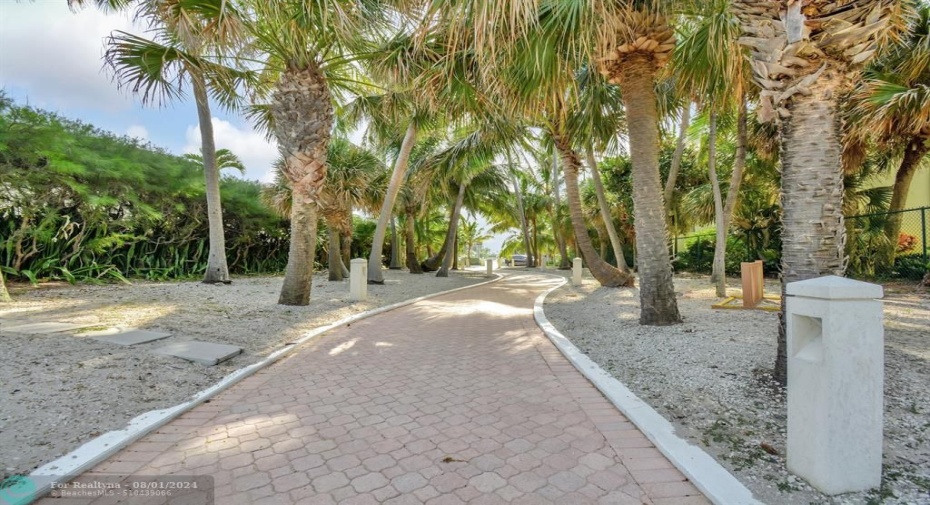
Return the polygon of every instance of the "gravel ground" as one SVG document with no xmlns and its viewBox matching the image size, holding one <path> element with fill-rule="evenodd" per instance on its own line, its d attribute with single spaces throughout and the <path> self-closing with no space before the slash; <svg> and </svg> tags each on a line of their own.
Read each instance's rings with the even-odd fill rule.
<svg viewBox="0 0 930 505">
<path fill-rule="evenodd" d="M 24 474 L 70 451 L 99 434 L 123 427 L 130 419 L 145 412 L 178 404 L 239 368 L 252 364 L 312 329 L 359 312 L 429 294 L 485 281 L 483 271 L 452 272 L 448 279 L 385 270 L 385 286 L 369 285 L 369 298 L 364 302 L 348 301 L 348 282 L 328 282 L 325 273 L 314 276 L 311 305 L 301 307 L 277 305 L 282 277 L 236 278 L 232 285 L 208 285 L 197 282 L 163 283 L 136 282 L 132 285 L 47 285 L 13 290 L 14 303 L 0 305 L 0 409 L 0 481 L 11 474 Z M 243 354 L 211 368 L 167 356 L 154 355 L 150 351 L 165 344 L 185 340 L 198 340 L 242 346 Z M 130 348 L 96 341 L 80 333 L 110 327 L 135 327 L 173 333 L 166 339 Z M 2 331 L 4 326 L 41 321 L 93 323 L 97 326 L 69 333 L 25 335 Z"/>
<path fill-rule="evenodd" d="M 675 285 L 684 324 L 667 327 L 639 326 L 639 290 L 600 288 L 593 279 L 586 279 L 581 287 L 565 286 L 550 295 L 545 304 L 546 317 L 579 348 L 672 422 L 678 434 L 704 449 L 739 478 L 765 504 L 930 504 L 930 302 L 930 294 L 924 289 L 885 290 L 885 414 L 883 482 L 882 489 L 827 498 L 785 470 L 786 420 L 785 391 L 772 381 L 770 372 L 776 353 L 777 314 L 763 311 L 715 310 L 709 307 L 718 300 L 708 280 L 676 276 Z M 766 293 L 778 294 L 779 284 L 767 281 Z M 730 286 L 738 286 L 738 279 L 730 279 Z M 739 294 L 739 288 L 730 290 L 730 294 Z"/>
</svg>

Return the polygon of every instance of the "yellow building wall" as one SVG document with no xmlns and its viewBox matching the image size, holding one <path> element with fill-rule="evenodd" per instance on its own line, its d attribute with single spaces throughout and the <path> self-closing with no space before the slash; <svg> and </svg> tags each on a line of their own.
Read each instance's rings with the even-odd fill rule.
<svg viewBox="0 0 930 505">
<path fill-rule="evenodd" d="M 910 187 L 904 209 L 912 209 L 924 207 L 930 207 L 930 169 L 923 168 L 915 174 Z M 921 217 L 921 212 L 905 212 L 902 218 L 901 232 L 917 237 L 917 246 L 915 252 L 922 250 L 923 231 Z M 877 180 L 874 186 L 893 186 L 895 174 L 891 173 Z M 930 211 L 923 211 L 926 213 L 927 225 L 930 228 Z M 930 230 L 927 230 L 928 235 L 930 235 Z"/>
</svg>

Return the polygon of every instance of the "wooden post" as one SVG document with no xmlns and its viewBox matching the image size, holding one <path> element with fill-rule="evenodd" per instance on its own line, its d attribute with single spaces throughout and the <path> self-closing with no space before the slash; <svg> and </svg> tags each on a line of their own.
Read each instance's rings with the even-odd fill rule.
<svg viewBox="0 0 930 505">
<path fill-rule="evenodd" d="M 763 262 L 760 260 L 753 262 L 741 262 L 741 271 L 743 302 L 743 308 L 756 308 L 762 300 L 764 292 L 763 269 Z"/>
</svg>

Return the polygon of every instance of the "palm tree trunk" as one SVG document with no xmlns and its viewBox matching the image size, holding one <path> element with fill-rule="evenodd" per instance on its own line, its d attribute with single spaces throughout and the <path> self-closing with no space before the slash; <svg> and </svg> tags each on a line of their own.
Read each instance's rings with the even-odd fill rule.
<svg viewBox="0 0 930 505">
<path fill-rule="evenodd" d="M 405 231 L 405 237 L 406 265 L 411 274 L 422 274 L 423 272 L 417 259 L 415 243 L 415 209 L 411 208 L 406 208 Z"/>
<path fill-rule="evenodd" d="M 608 234 L 610 242 L 616 258 L 618 269 L 624 272 L 629 272 L 629 268 L 626 263 L 619 237 L 610 214 L 609 207 L 606 200 L 606 196 L 594 153 L 593 148 L 589 145 L 586 151 L 588 165 L 591 172 L 597 198 L 600 209 L 601 216 Z"/>
<path fill-rule="evenodd" d="M 281 77 L 272 96 L 271 107 L 279 149 L 285 160 L 282 171 L 291 186 L 292 194 L 292 207 L 289 257 L 279 303 L 286 305 L 309 305 L 312 283 L 312 274 L 316 243 L 317 209 L 320 191 L 325 181 L 327 169 L 326 158 L 333 118 L 332 100 L 322 72 L 313 65 L 300 69 L 288 69 Z"/>
<path fill-rule="evenodd" d="M 0 270 L 0 303 L 9 302 L 13 301 L 6 287 L 5 282 L 4 276 L 2 270 Z"/>
<path fill-rule="evenodd" d="M 561 232 L 561 223 L 559 219 L 559 213 L 561 209 L 561 201 L 559 185 L 558 168 L 558 155 L 554 151 L 552 160 L 551 181 L 554 206 L 552 214 L 552 218 L 553 234 L 559 250 L 560 256 L 559 269 L 571 269 L 571 262 L 568 257 L 564 236 Z"/>
<path fill-rule="evenodd" d="M 581 163 L 577 155 L 563 136 L 554 138 L 556 146 L 561 156 L 567 194 L 570 217 L 577 244 L 591 273 L 602 286 L 607 287 L 633 286 L 633 277 L 627 273 L 620 271 L 602 259 L 595 250 L 588 234 L 582 208 L 578 182 L 578 174 Z"/>
<path fill-rule="evenodd" d="M 534 268 L 538 263 L 537 259 L 539 258 L 539 228 L 536 224 L 536 217 L 534 216 L 532 220 L 532 224 L 531 228 L 533 229 L 532 241 L 530 243 L 530 251 L 526 255 L 526 268 Z"/>
<path fill-rule="evenodd" d="M 527 256 L 527 265 L 529 265 L 532 254 L 530 240 L 530 235 L 525 212 L 520 184 L 516 174 L 512 173 L 511 177 L 517 202 L 518 215 L 525 248 Z"/>
<path fill-rule="evenodd" d="M 201 136 L 201 150 L 203 159 L 208 220 L 209 238 L 209 249 L 207 265 L 203 281 L 208 284 L 223 283 L 228 285 L 231 281 L 228 269 L 226 254 L 219 179 L 219 171 L 216 160 L 216 150 L 212 123 L 212 119 L 206 87 L 206 83 L 202 74 L 198 72 L 191 72 L 191 81 L 195 98 Z"/>
<path fill-rule="evenodd" d="M 329 281 L 341 281 L 345 278 L 343 276 L 340 237 L 339 231 L 333 223 L 327 223 L 328 233 L 328 265 Z"/>
<path fill-rule="evenodd" d="M 451 270 L 459 270 L 458 261 L 459 263 L 459 237 L 455 237 L 453 243 L 453 260 Z"/>
<path fill-rule="evenodd" d="M 446 249 L 441 268 L 437 272 L 436 277 L 448 277 L 449 270 L 453 261 L 455 254 L 454 242 L 457 234 L 457 229 L 465 194 L 466 187 L 466 183 L 459 183 L 459 191 L 454 205 L 446 238 L 443 248 Z"/>
<path fill-rule="evenodd" d="M 888 220 L 885 227 L 885 231 L 889 246 L 889 251 L 885 259 L 887 268 L 893 266 L 897 250 L 898 239 L 900 234 L 902 219 L 901 211 L 905 209 L 907 196 L 912 182 L 922 159 L 930 150 L 926 140 L 916 137 L 911 140 L 906 149 L 902 160 L 897 171 L 889 211 Z"/>
<path fill-rule="evenodd" d="M 353 239 L 352 232 L 352 220 L 349 216 L 347 226 L 343 228 L 340 234 L 341 242 L 341 248 L 342 260 L 344 267 L 344 272 L 349 272 L 345 267 L 345 266 L 350 264 L 351 260 L 351 248 Z M 343 276 L 348 278 L 348 273 Z"/>
<path fill-rule="evenodd" d="M 733 168 L 724 209 L 723 218 L 723 229 L 728 231 L 735 209 L 744 171 L 747 153 L 747 106 L 745 96 L 741 96 L 737 122 L 737 143 Z M 726 241 L 724 238 L 723 247 L 724 254 L 721 261 L 724 265 L 721 269 L 725 277 L 725 254 Z M 718 296 L 726 296 L 720 295 L 718 289 Z"/>
<path fill-rule="evenodd" d="M 417 129 L 415 123 L 411 120 L 402 143 L 400 152 L 395 162 L 389 185 L 382 204 L 381 211 L 374 235 L 368 265 L 368 284 L 383 284 L 382 265 L 383 244 L 389 220 L 393 218 L 393 206 L 407 170 L 410 154 L 416 141 Z"/>
<path fill-rule="evenodd" d="M 783 122 L 782 145 L 782 303 L 774 377 L 781 382 L 786 381 L 787 367 L 785 317 L 785 286 L 789 283 L 829 275 L 843 276 L 845 269 L 845 227 L 843 221 L 843 172 L 841 162 L 841 131 L 834 83 L 824 76 L 811 85 L 809 95 L 794 95 L 790 109 L 791 117 Z"/>
<path fill-rule="evenodd" d="M 640 298 L 641 308 L 640 323 L 644 325 L 667 325 L 681 322 L 674 288 L 668 242 L 665 208 L 659 169 L 659 142 L 655 87 L 655 66 L 651 58 L 644 56 L 634 56 L 623 66 L 620 87 L 626 109 L 631 159 L 633 167 L 632 174 L 634 211 L 636 232 L 636 253 L 640 278 Z"/>
<path fill-rule="evenodd" d="M 398 270 L 402 268 L 399 258 L 400 254 L 400 244 L 396 228 L 395 219 L 393 215 L 390 222 L 391 232 L 391 257 L 389 269 L 394 270 Z"/>
<path fill-rule="evenodd" d="M 690 111 L 691 103 L 689 101 L 683 110 L 680 122 L 676 148 L 674 152 L 669 173 L 666 182 L 664 190 L 664 198 L 666 209 L 666 214 L 670 214 L 671 201 L 677 181 L 677 177 L 680 171 L 681 162 L 683 154 L 687 132 L 690 122 Z"/>
<path fill-rule="evenodd" d="M 278 303 L 285 305 L 309 305 L 316 243 L 317 221 L 317 209 L 315 203 L 309 203 L 295 192 L 292 206 L 290 230 L 291 234 L 288 261 L 283 284 Z"/>
<path fill-rule="evenodd" d="M 725 254 L 727 231 L 725 223 L 722 195 L 716 167 L 717 114 L 711 111 L 709 122 L 708 149 L 708 163 L 709 177 L 713 194 L 715 222 L 715 248 L 712 266 L 711 280 L 716 286 L 716 296 L 721 297 L 726 297 Z"/>
</svg>

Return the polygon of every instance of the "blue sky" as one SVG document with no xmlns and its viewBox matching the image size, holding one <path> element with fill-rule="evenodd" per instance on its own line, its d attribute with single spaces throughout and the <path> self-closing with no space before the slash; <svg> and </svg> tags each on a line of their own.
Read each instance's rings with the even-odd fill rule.
<svg viewBox="0 0 930 505">
<path fill-rule="evenodd" d="M 30 2 L 0 1 L 0 87 L 16 101 L 55 112 L 66 117 L 79 119 L 115 133 L 143 138 L 174 153 L 198 152 L 199 148 L 199 131 L 195 107 L 192 100 L 170 104 L 162 108 L 141 106 L 138 98 L 127 91 L 118 90 L 102 63 L 104 40 L 113 30 L 123 30 L 142 35 L 145 28 L 133 25 L 128 14 L 105 14 L 91 7 L 73 13 L 68 9 L 66 0 L 37 0 Z M 268 181 L 271 165 L 277 154 L 275 145 L 267 141 L 242 118 L 213 110 L 217 146 L 230 149 L 242 159 L 247 169 L 246 178 Z"/>
</svg>

